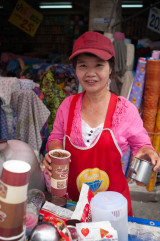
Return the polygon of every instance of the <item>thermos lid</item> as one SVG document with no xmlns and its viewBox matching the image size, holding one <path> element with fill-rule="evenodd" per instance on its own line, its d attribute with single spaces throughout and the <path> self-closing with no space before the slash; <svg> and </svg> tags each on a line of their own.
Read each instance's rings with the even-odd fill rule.
<svg viewBox="0 0 160 241">
<path fill-rule="evenodd" d="M 96 209 L 104 209 L 105 211 L 109 211 L 113 210 L 118 209 L 118 210 L 123 208 L 123 207 L 127 205 L 127 199 L 121 194 L 117 192 L 113 191 L 104 191 L 106 192 L 100 192 L 98 193 L 92 198 L 91 202 L 91 206 L 96 207 Z"/>
</svg>

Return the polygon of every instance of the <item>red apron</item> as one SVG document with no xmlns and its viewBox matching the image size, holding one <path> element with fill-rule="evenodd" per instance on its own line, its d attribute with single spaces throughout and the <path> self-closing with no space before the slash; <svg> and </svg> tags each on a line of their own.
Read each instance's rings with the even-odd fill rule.
<svg viewBox="0 0 160 241">
<path fill-rule="evenodd" d="M 96 140 L 91 146 L 87 147 L 78 147 L 71 143 L 70 139 L 70 135 L 74 113 L 75 106 L 78 98 L 79 98 L 79 94 L 73 98 L 70 107 L 68 120 L 67 131 L 64 141 L 65 149 L 71 153 L 71 161 L 69 170 L 68 185 L 68 192 L 69 196 L 72 200 L 77 201 L 79 197 L 79 193 L 81 189 L 83 182 L 89 185 L 91 190 L 94 194 L 100 191 L 115 191 L 121 193 L 128 201 L 128 216 L 133 216 L 132 211 L 130 195 L 128 184 L 125 176 L 122 169 L 121 158 L 120 150 L 118 145 L 111 130 L 112 118 L 116 107 L 117 101 L 117 95 L 111 94 L 110 100 L 105 121 L 104 126 L 102 131 L 99 135 Z"/>
</svg>

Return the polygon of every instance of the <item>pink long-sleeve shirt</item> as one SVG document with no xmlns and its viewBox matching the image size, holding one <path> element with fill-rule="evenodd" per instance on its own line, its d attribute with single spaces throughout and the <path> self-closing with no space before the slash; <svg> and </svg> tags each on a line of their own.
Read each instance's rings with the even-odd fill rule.
<svg viewBox="0 0 160 241">
<path fill-rule="evenodd" d="M 129 144 L 133 157 L 139 149 L 143 146 L 149 146 L 153 148 L 149 137 L 147 132 L 143 126 L 143 122 L 136 107 L 129 101 L 125 98 L 119 95 L 118 100 L 118 104 L 115 112 L 113 116 L 112 125 L 111 129 L 120 148 L 123 155 L 128 149 Z M 57 140 L 63 143 L 63 139 L 66 133 L 68 117 L 69 110 L 70 104 L 73 98 L 73 95 L 66 98 L 61 104 L 58 109 L 55 121 L 53 125 L 53 129 L 49 137 L 47 144 L 47 149 L 49 143 L 54 140 Z M 70 137 L 72 143 L 80 147 L 84 147 L 86 146 L 83 140 L 82 135 L 81 112 L 82 99 L 84 92 L 82 92 L 76 104 Z"/>
</svg>

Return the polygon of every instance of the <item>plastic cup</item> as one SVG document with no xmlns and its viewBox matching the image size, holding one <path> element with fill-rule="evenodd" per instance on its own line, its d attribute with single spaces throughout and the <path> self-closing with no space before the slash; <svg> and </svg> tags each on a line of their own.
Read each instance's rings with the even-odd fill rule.
<svg viewBox="0 0 160 241">
<path fill-rule="evenodd" d="M 67 190 L 68 178 L 69 169 L 70 157 L 71 155 L 69 151 L 58 149 L 56 149 L 49 152 L 49 155 L 52 161 L 51 165 L 52 167 L 51 187 L 51 193 L 52 195 L 61 197 L 65 195 Z"/>
<path fill-rule="evenodd" d="M 41 208 L 46 199 L 45 195 L 41 190 L 37 189 L 30 189 L 28 192 L 28 204 L 33 204 L 36 208 L 38 212 L 39 212 L 39 211 Z"/>
<path fill-rule="evenodd" d="M 38 224 L 38 220 L 39 212 L 42 206 L 45 201 L 45 196 L 43 192 L 41 190 L 37 189 L 30 189 L 28 193 L 28 200 L 26 210 L 26 228 L 27 230 L 31 230 Z"/>
<path fill-rule="evenodd" d="M 34 206 L 32 207 L 31 205 L 27 205 L 26 212 L 26 230 L 32 230 L 38 223 L 38 214 L 37 210 Z"/>
</svg>

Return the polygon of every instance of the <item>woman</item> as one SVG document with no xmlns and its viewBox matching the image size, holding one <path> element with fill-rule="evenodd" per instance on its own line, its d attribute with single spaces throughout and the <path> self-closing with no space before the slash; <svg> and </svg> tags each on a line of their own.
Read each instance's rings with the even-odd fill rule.
<svg viewBox="0 0 160 241">
<path fill-rule="evenodd" d="M 58 110 L 55 121 L 53 125 L 53 130 L 50 135 L 47 146 L 48 151 L 55 149 L 65 149 L 71 152 L 71 159 L 68 183 L 68 192 L 69 196 L 72 200 L 77 201 L 83 183 L 87 183 L 90 187 L 93 193 L 107 190 L 120 192 L 128 199 L 128 215 L 132 216 L 131 200 L 127 181 L 123 172 L 121 162 L 121 157 L 126 151 L 129 144 L 133 155 L 138 157 L 144 154 L 149 154 L 155 171 L 160 168 L 160 159 L 154 150 L 151 144 L 150 139 L 146 131 L 143 127 L 143 123 L 135 106 L 122 96 L 118 97 L 110 92 L 108 88 L 110 77 L 114 71 L 114 59 L 115 57 L 114 48 L 110 40 L 101 34 L 89 31 L 85 33 L 76 40 L 74 44 L 72 54 L 69 59 L 73 61 L 73 65 L 76 71 L 77 76 L 81 85 L 85 91 L 83 93 L 68 97 L 63 101 Z M 51 177 L 50 157 L 46 154 L 44 162 L 47 172 Z"/>
</svg>

